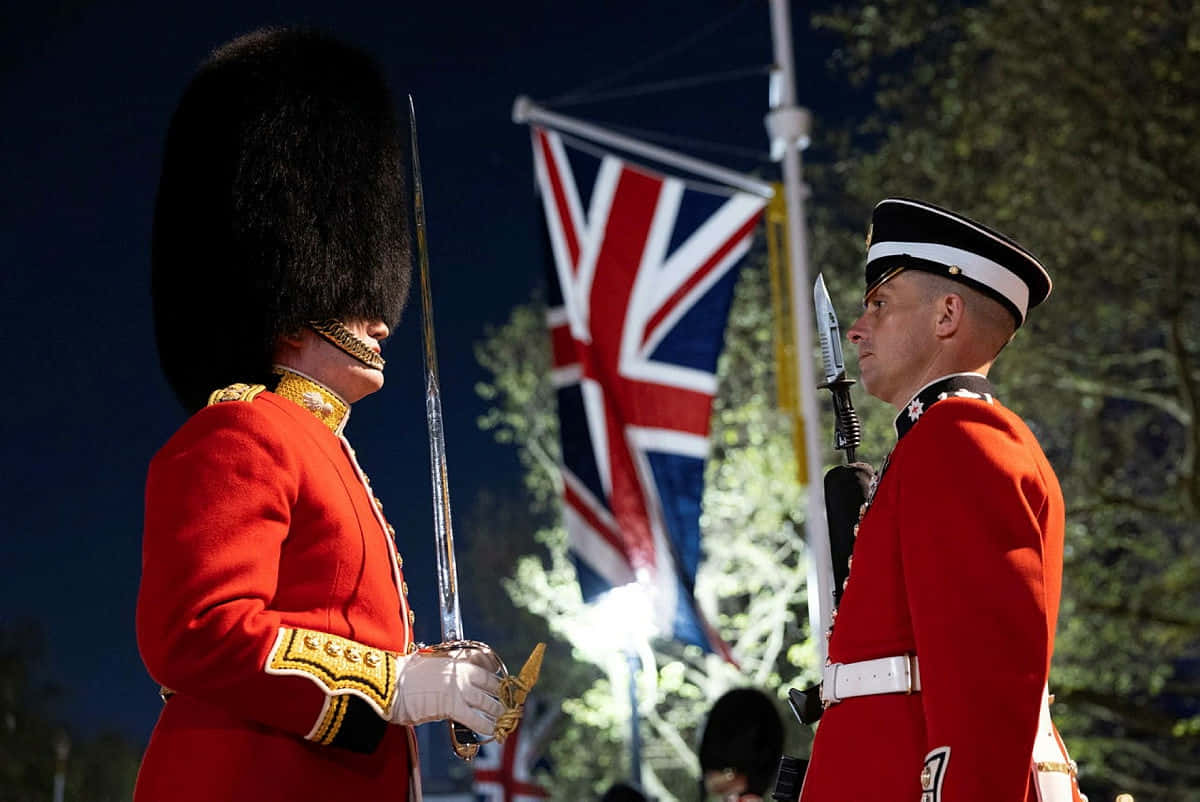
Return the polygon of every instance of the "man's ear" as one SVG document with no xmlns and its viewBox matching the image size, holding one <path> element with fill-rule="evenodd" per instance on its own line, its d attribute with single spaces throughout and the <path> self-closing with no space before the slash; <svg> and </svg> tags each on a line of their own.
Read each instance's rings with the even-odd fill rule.
<svg viewBox="0 0 1200 802">
<path fill-rule="evenodd" d="M 305 340 L 305 330 L 299 329 L 294 332 L 283 333 L 278 339 L 277 345 L 286 345 L 297 349 L 301 348 Z"/>
<path fill-rule="evenodd" d="M 955 335 L 962 323 L 965 309 L 965 305 L 962 297 L 955 293 L 950 293 L 940 297 L 938 301 L 935 333 L 940 337 L 949 337 Z"/>
</svg>

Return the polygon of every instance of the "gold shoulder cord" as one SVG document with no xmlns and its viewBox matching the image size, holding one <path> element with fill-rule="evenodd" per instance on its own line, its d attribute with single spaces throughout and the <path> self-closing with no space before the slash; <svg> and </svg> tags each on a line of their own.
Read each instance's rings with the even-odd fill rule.
<svg viewBox="0 0 1200 802">
<path fill-rule="evenodd" d="M 251 385 L 243 383 L 236 383 L 211 393 L 208 399 L 207 406 L 211 406 L 219 403 L 233 401 L 251 401 L 259 394 L 265 390 L 265 386 L 260 384 Z"/>
</svg>

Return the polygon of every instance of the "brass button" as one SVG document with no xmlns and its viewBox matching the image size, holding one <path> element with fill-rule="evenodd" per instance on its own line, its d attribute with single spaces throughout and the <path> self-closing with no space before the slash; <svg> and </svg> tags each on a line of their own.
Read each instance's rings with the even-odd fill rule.
<svg viewBox="0 0 1200 802">
<path fill-rule="evenodd" d="M 381 661 L 381 658 L 379 654 L 375 652 L 367 652 L 364 658 L 364 661 L 366 665 L 373 668 L 379 665 Z"/>
<path fill-rule="evenodd" d="M 393 526 L 390 523 L 385 525 L 387 530 L 388 534 L 394 537 L 396 532 Z"/>
<path fill-rule="evenodd" d="M 361 651 L 355 647 L 348 647 L 345 651 L 345 656 L 348 661 L 352 663 L 358 663 L 362 657 Z"/>
<path fill-rule="evenodd" d="M 374 497 L 374 502 L 377 507 L 381 512 L 383 508 L 383 503 L 378 497 Z"/>
<path fill-rule="evenodd" d="M 343 648 L 341 643 L 332 640 L 325 644 L 325 650 L 328 655 L 335 657 L 339 656 L 342 652 Z"/>
<path fill-rule="evenodd" d="M 403 557 L 397 553 L 396 558 L 397 566 L 402 567 L 404 562 Z"/>
<path fill-rule="evenodd" d="M 312 634 L 309 634 L 305 636 L 303 641 L 305 646 L 309 649 L 317 649 L 320 645 L 320 639 L 316 636 Z"/>
<path fill-rule="evenodd" d="M 415 622 L 415 614 L 412 610 L 408 610 L 408 620 L 410 625 Z"/>
<path fill-rule="evenodd" d="M 959 275 L 963 272 L 960 267 L 956 265 L 951 265 L 948 269 L 949 274 L 955 276 Z"/>
<path fill-rule="evenodd" d="M 922 768 L 920 778 L 921 786 L 924 791 L 928 791 L 932 790 L 933 773 L 931 767 L 927 765 Z"/>
<path fill-rule="evenodd" d="M 409 592 L 409 588 L 406 581 L 402 581 L 401 588 L 404 595 L 407 596 Z"/>
<path fill-rule="evenodd" d="M 408 644 L 406 650 L 406 654 L 413 654 L 418 650 L 418 646 L 414 641 Z"/>
</svg>

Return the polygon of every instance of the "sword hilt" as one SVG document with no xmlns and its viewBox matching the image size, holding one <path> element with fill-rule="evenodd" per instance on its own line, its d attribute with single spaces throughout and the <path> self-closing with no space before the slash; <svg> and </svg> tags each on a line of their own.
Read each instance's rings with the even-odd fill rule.
<svg viewBox="0 0 1200 802">
<path fill-rule="evenodd" d="M 450 726 L 451 741 L 452 749 L 459 758 L 468 761 L 472 759 L 477 755 L 479 748 L 479 741 L 476 733 L 464 725 L 451 721 Z"/>
<path fill-rule="evenodd" d="M 861 423 L 852 402 L 849 388 L 857 382 L 848 378 L 842 373 L 836 380 L 818 386 L 830 390 L 833 397 L 835 416 L 835 424 L 834 449 L 845 450 L 847 463 L 853 463 L 855 459 L 855 451 L 861 445 L 862 432 Z"/>
</svg>

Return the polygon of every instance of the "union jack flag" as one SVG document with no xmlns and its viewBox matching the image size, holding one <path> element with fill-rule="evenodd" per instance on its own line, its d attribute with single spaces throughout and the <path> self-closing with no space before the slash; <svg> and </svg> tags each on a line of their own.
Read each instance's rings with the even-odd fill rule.
<svg viewBox="0 0 1200 802">
<path fill-rule="evenodd" d="M 473 791 L 476 802 L 539 802 L 550 798 L 549 792 L 534 780 L 532 774 L 535 768 L 545 767 L 547 763 L 542 752 L 547 741 L 550 728 L 558 716 L 558 707 L 531 696 L 526 702 L 523 719 L 502 746 L 493 741 L 481 745 L 475 760 Z"/>
<path fill-rule="evenodd" d="M 613 588 L 636 582 L 649 592 L 656 631 L 728 656 L 727 647 L 701 617 L 692 593 L 700 557 L 699 516 L 712 401 L 717 388 L 715 372 L 739 266 L 766 201 L 746 193 L 711 191 L 627 163 L 614 156 L 568 147 L 558 133 L 533 128 L 535 172 L 544 208 L 552 256 L 548 319 L 553 345 L 553 377 L 560 418 L 566 523 L 571 553 L 585 598 L 590 600 Z"/>
</svg>

